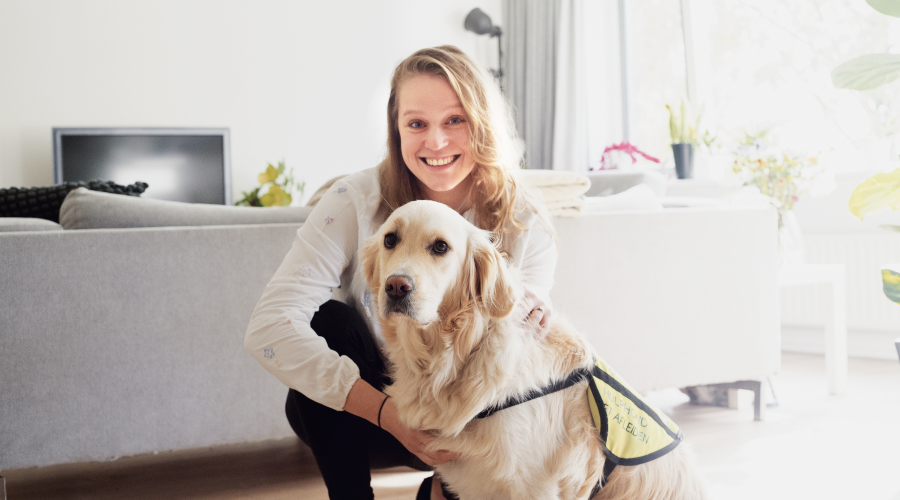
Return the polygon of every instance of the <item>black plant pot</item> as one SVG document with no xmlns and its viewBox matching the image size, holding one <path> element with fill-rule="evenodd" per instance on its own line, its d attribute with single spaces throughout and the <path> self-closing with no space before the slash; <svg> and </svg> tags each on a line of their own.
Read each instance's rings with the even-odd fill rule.
<svg viewBox="0 0 900 500">
<path fill-rule="evenodd" d="M 673 152 L 676 168 L 677 179 L 689 179 L 693 177 L 693 155 L 694 145 L 690 143 L 671 144 Z"/>
</svg>

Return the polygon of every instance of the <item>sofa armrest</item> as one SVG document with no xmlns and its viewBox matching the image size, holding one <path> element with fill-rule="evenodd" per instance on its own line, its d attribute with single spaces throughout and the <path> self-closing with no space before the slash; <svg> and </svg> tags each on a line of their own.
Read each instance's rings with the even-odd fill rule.
<svg viewBox="0 0 900 500">
<path fill-rule="evenodd" d="M 758 380 L 777 371 L 780 365 L 780 330 L 777 305 L 777 217 L 770 207 L 704 207 L 641 212 L 596 213 L 568 219 L 555 219 L 560 253 L 555 284 L 551 294 L 555 309 L 569 319 L 591 341 L 599 356 L 610 362 L 638 391 L 741 380 Z"/>
</svg>

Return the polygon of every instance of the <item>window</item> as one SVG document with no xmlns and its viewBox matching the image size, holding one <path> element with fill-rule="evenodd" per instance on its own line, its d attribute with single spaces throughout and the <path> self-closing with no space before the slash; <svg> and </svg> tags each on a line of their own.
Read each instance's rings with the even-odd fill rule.
<svg viewBox="0 0 900 500">
<path fill-rule="evenodd" d="M 629 0 L 628 28 L 630 77 L 631 142 L 653 154 L 669 159 L 667 116 L 664 103 L 675 104 L 688 95 L 687 82 L 695 80 L 697 98 L 704 115 L 703 124 L 718 136 L 727 153 L 745 133 L 768 129 L 779 146 L 811 154 L 819 153 L 821 161 L 838 171 L 871 168 L 872 162 L 887 161 L 892 135 L 899 131 L 900 83 L 896 82 L 867 93 L 833 88 L 829 72 L 842 62 L 866 53 L 900 52 L 900 20 L 877 13 L 864 2 L 834 0 L 682 0 L 693 31 L 686 48 L 680 3 L 663 0 Z M 685 51 L 697 61 L 690 72 L 686 71 Z"/>
</svg>

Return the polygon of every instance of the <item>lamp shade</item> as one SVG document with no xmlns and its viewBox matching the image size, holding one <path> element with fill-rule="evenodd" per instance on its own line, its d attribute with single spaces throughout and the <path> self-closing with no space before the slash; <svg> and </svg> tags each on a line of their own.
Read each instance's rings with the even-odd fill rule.
<svg viewBox="0 0 900 500">
<path fill-rule="evenodd" d="M 467 16 L 464 23 L 464 28 L 479 35 L 488 34 L 495 36 L 502 34 L 500 28 L 493 25 L 490 17 L 478 8 L 474 8 Z"/>
</svg>

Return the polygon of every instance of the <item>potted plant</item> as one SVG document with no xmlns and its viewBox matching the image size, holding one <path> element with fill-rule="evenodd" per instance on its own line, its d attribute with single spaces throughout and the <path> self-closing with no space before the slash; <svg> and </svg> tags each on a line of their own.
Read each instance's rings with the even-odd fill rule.
<svg viewBox="0 0 900 500">
<path fill-rule="evenodd" d="M 678 114 L 667 103 L 665 106 L 669 113 L 669 128 L 671 143 L 678 179 L 688 179 L 693 178 L 693 168 L 695 147 L 701 142 L 698 137 L 700 114 L 693 114 L 684 100 L 682 100 Z M 706 130 L 701 141 L 708 146 L 716 139 Z"/>
<path fill-rule="evenodd" d="M 269 163 L 264 172 L 258 175 L 259 186 L 248 192 L 243 192 L 243 198 L 234 205 L 243 206 L 269 207 L 278 206 L 287 206 L 292 203 L 294 191 L 298 191 L 302 197 L 306 182 L 298 181 L 294 178 L 292 169 L 285 172 L 285 164 L 282 160 L 276 167 Z M 260 195 L 261 190 L 264 194 Z"/>
</svg>

